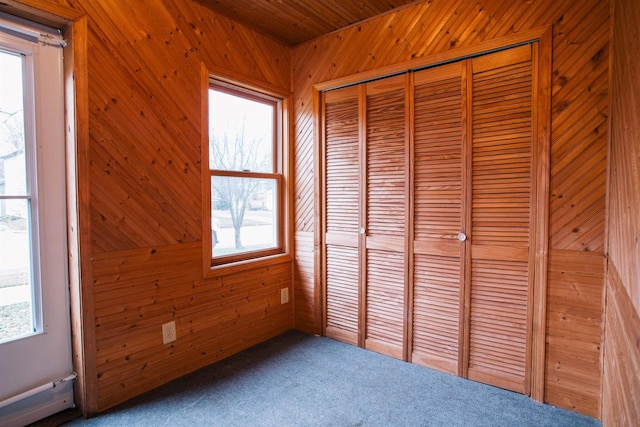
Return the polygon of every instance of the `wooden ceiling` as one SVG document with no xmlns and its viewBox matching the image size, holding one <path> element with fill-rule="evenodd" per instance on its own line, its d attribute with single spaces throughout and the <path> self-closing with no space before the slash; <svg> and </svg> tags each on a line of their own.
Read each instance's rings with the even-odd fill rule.
<svg viewBox="0 0 640 427">
<path fill-rule="evenodd" d="M 392 10 L 416 1 L 417 0 L 195 0 L 213 10 L 288 45 L 296 45 L 355 23 Z"/>
</svg>

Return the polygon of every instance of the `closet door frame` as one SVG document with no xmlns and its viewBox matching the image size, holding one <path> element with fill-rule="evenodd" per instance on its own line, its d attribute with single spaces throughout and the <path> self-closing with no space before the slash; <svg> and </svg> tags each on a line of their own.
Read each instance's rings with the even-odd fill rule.
<svg viewBox="0 0 640 427">
<path fill-rule="evenodd" d="M 324 102 L 323 92 L 407 72 L 440 65 L 518 46 L 523 44 L 537 42 L 534 54 L 538 64 L 533 83 L 538 89 L 537 103 L 533 118 L 535 139 L 533 154 L 538 163 L 533 173 L 533 205 L 532 214 L 535 219 L 530 258 L 533 271 L 533 291 L 530 298 L 532 321 L 530 388 L 530 398 L 540 402 L 544 401 L 544 390 L 546 351 L 546 306 L 549 228 L 549 194 L 550 174 L 552 49 L 552 25 L 547 25 L 493 40 L 428 56 L 319 83 L 313 86 L 314 112 L 314 166 L 316 171 L 314 200 L 315 208 L 314 246 L 315 250 L 315 303 L 317 317 L 322 320 L 322 332 L 325 333 L 326 321 L 326 271 L 324 267 L 326 243 L 324 239 L 325 221 L 325 204 L 323 179 L 321 175 L 324 170 Z M 411 308 L 405 310 L 407 323 L 405 343 L 411 335 Z"/>
</svg>

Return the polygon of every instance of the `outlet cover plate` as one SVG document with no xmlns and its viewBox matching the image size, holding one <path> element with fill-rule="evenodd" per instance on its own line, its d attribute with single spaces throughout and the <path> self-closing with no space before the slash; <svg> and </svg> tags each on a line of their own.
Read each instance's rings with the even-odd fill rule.
<svg viewBox="0 0 640 427">
<path fill-rule="evenodd" d="M 175 321 L 171 321 L 162 325 L 163 340 L 163 344 L 167 344 L 175 341 L 177 337 L 176 332 Z"/>
<path fill-rule="evenodd" d="M 282 288 L 281 291 L 281 304 L 285 304 L 289 302 L 289 289 L 287 288 Z"/>
</svg>

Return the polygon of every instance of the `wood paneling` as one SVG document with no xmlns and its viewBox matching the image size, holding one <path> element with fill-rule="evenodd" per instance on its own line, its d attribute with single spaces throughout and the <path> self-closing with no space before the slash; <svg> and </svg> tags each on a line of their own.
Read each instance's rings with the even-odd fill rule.
<svg viewBox="0 0 640 427">
<path fill-rule="evenodd" d="M 316 307 L 315 302 L 317 298 L 315 289 L 313 285 L 315 279 L 314 274 L 314 264 L 315 260 L 314 241 L 313 233 L 304 233 L 300 232 L 296 234 L 295 243 L 296 251 L 294 267 L 294 297 L 293 299 L 296 313 L 301 313 L 302 315 L 296 317 L 294 327 L 299 330 L 306 331 L 320 331 L 322 316 L 315 311 Z"/>
<path fill-rule="evenodd" d="M 554 28 L 552 132 L 550 231 L 550 247 L 554 249 L 565 249 L 586 252 L 602 252 L 604 248 L 604 216 L 606 169 L 606 155 L 608 92 L 607 83 L 608 57 L 608 1 L 587 5 L 571 17 L 572 27 L 565 21 Z M 582 48 L 576 52 L 570 43 L 582 44 Z"/>
<path fill-rule="evenodd" d="M 640 362 L 640 317 L 626 291 L 625 287 L 614 266 L 610 264 L 608 269 L 607 280 L 607 307 L 606 312 L 604 372 L 603 391 L 603 424 L 609 426 L 636 426 L 640 418 Z"/>
<path fill-rule="evenodd" d="M 601 361 L 601 339 L 603 296 L 602 290 L 604 257 L 602 253 L 589 253 L 578 256 L 574 251 L 564 250 L 552 250 L 549 258 L 547 320 L 546 379 L 545 394 L 548 400 L 555 402 L 560 406 L 579 411 L 595 417 L 599 416 Z"/>
<path fill-rule="evenodd" d="M 296 178 L 294 191 L 295 197 L 295 204 L 294 208 L 295 216 L 295 230 L 303 232 L 313 232 L 314 228 L 314 197 L 308 197 L 314 194 L 314 146 L 296 146 L 294 154 L 294 165 Z M 312 114 L 305 116 L 296 116 L 296 120 L 295 127 L 305 129 L 312 134 L 308 136 L 312 138 L 314 126 L 313 115 Z"/>
<path fill-rule="evenodd" d="M 608 248 L 609 257 L 607 277 L 606 318 L 604 338 L 603 421 L 605 425 L 636 426 L 640 417 L 640 189 L 640 109 L 639 105 L 640 95 L 640 60 L 637 53 L 640 48 L 640 3 L 630 0 L 614 0 L 613 5 L 613 52 L 611 62 L 611 127 L 608 202 Z"/>
<path fill-rule="evenodd" d="M 95 24 L 90 26 L 89 52 L 89 76 L 107 74 L 104 85 L 93 85 L 90 96 L 93 130 L 91 144 L 92 172 L 92 206 L 94 251 L 98 252 L 181 242 L 186 243 L 200 240 L 200 204 L 194 203 L 200 190 L 199 143 L 183 144 L 183 140 L 196 141 L 200 134 L 197 116 L 201 102 L 198 90 L 200 80 L 197 76 L 198 61 L 204 60 L 210 69 L 217 70 L 219 53 L 214 54 L 209 45 L 215 44 L 216 34 L 227 27 L 229 48 L 252 34 L 241 27 L 232 27 L 226 19 L 211 15 L 212 21 L 203 20 L 197 12 L 207 10 L 187 1 L 149 9 L 136 20 L 124 20 L 126 16 L 136 16 L 135 5 L 110 3 L 98 6 L 92 3 L 85 8 Z M 286 88 L 288 83 L 274 72 L 287 73 L 286 68 L 275 69 L 271 55 L 285 62 L 287 52 L 282 46 L 265 44 L 263 53 L 229 64 L 237 78 L 243 78 L 242 67 L 255 68 L 246 77 Z M 267 73 L 279 78 L 268 81 Z M 150 55 L 149 52 L 163 52 L 163 55 Z M 197 30 L 203 33 L 194 38 Z"/>
<path fill-rule="evenodd" d="M 229 355 L 243 348 L 249 343 L 256 343 L 289 328 L 290 308 L 280 304 L 280 288 L 289 286 L 291 271 L 290 264 L 281 264 L 254 270 L 250 279 L 246 273 L 232 274 L 209 281 L 201 280 L 200 258 L 201 244 L 191 243 L 98 254 L 94 258 L 95 319 L 96 323 L 99 408 L 106 408 L 121 401 L 123 393 L 135 395 L 185 373 L 185 363 L 192 367 L 201 366 Z M 163 345 L 159 325 L 175 319 L 178 340 L 170 345 Z M 172 268 L 173 263 L 181 264 L 181 269 Z"/>
<path fill-rule="evenodd" d="M 313 113 L 313 85 L 358 74 L 370 75 L 377 69 L 400 66 L 404 62 L 467 49 L 472 46 L 546 25 L 553 25 L 553 48 L 550 207 L 550 249 L 572 251 L 577 260 L 590 260 L 590 252 L 603 253 L 604 247 L 605 193 L 608 92 L 609 2 L 600 0 L 562 1 L 545 0 L 533 2 L 486 0 L 475 2 L 435 0 L 420 2 L 321 38 L 296 46 L 293 51 L 296 154 L 312 157 L 314 144 Z M 560 402 L 557 394 L 549 394 L 544 401 L 588 413 L 599 413 L 599 403 L 580 401 L 569 396 Z M 582 324 L 579 318 L 571 327 L 577 339 L 572 347 L 561 347 L 565 354 L 578 356 L 588 341 L 580 342 Z M 298 217 L 307 219 L 313 216 L 313 193 L 298 193 L 299 206 L 306 207 L 297 211 Z M 568 358 L 564 366 L 581 375 L 594 375 L 591 367 L 586 367 L 575 358 Z M 314 171 L 298 166 L 296 180 L 308 182 Z M 313 164 L 313 158 L 296 158 L 296 165 Z M 549 342 L 547 353 L 560 349 L 557 342 Z M 590 385 L 586 392 L 598 396 L 597 386 Z M 549 278 L 549 286 L 555 286 L 559 277 Z M 305 231 L 311 231 L 312 226 L 304 221 Z M 580 296 L 575 302 L 582 304 Z"/>
<path fill-rule="evenodd" d="M 640 30 L 637 25 L 640 20 L 640 6 L 637 2 L 625 0 L 616 0 L 614 19 L 614 44 L 612 74 L 612 105 L 610 177 L 609 198 L 609 255 L 636 310 L 640 312 L 640 139 L 640 82 L 638 78 L 640 63 L 637 53 L 640 48 Z"/>
<path fill-rule="evenodd" d="M 280 304 L 280 288 L 291 288 L 292 264 L 289 260 L 256 268 L 235 268 L 206 280 L 202 278 L 201 115 L 201 63 L 221 78 L 244 82 L 253 88 L 262 87 L 273 92 L 287 94 L 291 87 L 291 50 L 286 46 L 259 34 L 192 1 L 118 2 L 25 0 L 18 2 L 35 8 L 45 7 L 51 12 L 74 10 L 78 19 L 69 35 L 73 37 L 76 108 L 76 144 L 68 158 L 77 161 L 77 195 L 77 242 L 81 276 L 81 289 L 75 290 L 74 307 L 82 307 L 74 328 L 76 352 L 82 347 L 80 402 L 86 415 L 106 409 L 157 386 L 292 328 L 291 304 Z M 163 346 L 161 324 L 172 320 L 176 322 L 178 341 Z"/>
<path fill-rule="evenodd" d="M 257 0 L 245 0 L 241 2 L 233 0 L 196 0 L 217 12 L 228 16 L 280 41 L 292 45 L 318 37 L 357 22 L 402 6 L 416 0 L 368 0 L 364 2 L 347 2 L 340 0 L 298 0 L 294 2 L 276 2 Z"/>
</svg>

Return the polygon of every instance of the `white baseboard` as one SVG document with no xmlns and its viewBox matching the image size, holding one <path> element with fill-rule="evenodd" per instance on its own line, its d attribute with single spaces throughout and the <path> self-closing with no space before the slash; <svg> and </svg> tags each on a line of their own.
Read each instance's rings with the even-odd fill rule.
<svg viewBox="0 0 640 427">
<path fill-rule="evenodd" d="M 0 426 L 13 427 L 21 427 L 52 415 L 74 406 L 73 393 L 73 381 L 69 381 L 31 397 L 15 403 L 0 409 Z"/>
</svg>

